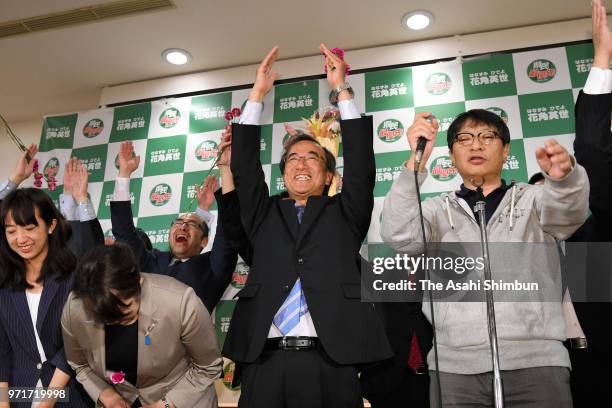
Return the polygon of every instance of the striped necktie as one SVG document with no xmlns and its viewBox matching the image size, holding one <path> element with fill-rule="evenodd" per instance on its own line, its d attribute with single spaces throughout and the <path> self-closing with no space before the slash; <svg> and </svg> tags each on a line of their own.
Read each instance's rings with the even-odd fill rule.
<svg viewBox="0 0 612 408">
<path fill-rule="evenodd" d="M 304 294 L 301 287 L 301 282 L 298 278 L 292 289 L 284 302 L 277 312 L 274 317 L 273 322 L 280 332 L 285 336 L 294 328 L 299 324 L 300 317 L 309 311 Z M 300 224 L 304 213 L 305 207 L 296 204 L 295 206 L 298 220 Z"/>
</svg>

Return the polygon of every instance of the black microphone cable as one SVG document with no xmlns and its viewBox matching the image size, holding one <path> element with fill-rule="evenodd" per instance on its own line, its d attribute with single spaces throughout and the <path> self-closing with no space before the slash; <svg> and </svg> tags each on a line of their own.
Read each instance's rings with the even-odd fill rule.
<svg viewBox="0 0 612 408">
<path fill-rule="evenodd" d="M 424 252 L 425 260 L 427 259 L 427 251 L 428 253 L 427 241 L 425 231 L 424 219 L 420 195 L 420 187 L 418 181 L 418 172 L 421 164 L 423 152 L 428 139 L 421 136 L 417 143 L 417 148 L 415 154 L 415 160 L 414 175 L 421 228 Z M 435 372 L 437 386 L 436 387 L 436 392 L 438 400 L 438 406 L 442 408 L 442 396 L 439 365 L 436 328 L 432 292 L 431 287 L 429 284 L 427 292 L 429 297 L 430 312 L 433 335 L 433 341 Z M 426 261 L 425 264 L 425 279 L 430 282 L 430 272 Z M 432 115 L 426 118 L 428 122 L 431 122 L 435 117 Z"/>
</svg>

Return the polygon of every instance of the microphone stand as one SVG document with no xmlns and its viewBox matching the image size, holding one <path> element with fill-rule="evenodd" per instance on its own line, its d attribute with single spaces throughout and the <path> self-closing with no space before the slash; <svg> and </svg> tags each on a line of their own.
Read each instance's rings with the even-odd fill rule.
<svg viewBox="0 0 612 408">
<path fill-rule="evenodd" d="M 498 339 L 497 335 L 493 295 L 492 288 L 485 289 L 487 312 L 487 317 L 489 340 L 491 349 L 493 372 L 493 382 L 494 404 L 494 408 L 504 408 L 504 397 L 503 386 L 500 369 L 498 349 Z M 481 247 L 484 260 L 484 272 L 485 280 L 491 281 L 492 277 L 490 263 L 490 257 L 488 245 L 488 238 L 486 228 L 485 203 L 482 187 L 484 183 L 484 178 L 482 182 L 477 188 L 477 192 L 479 196 L 478 200 L 475 205 L 474 210 L 478 215 L 480 231 Z"/>
</svg>

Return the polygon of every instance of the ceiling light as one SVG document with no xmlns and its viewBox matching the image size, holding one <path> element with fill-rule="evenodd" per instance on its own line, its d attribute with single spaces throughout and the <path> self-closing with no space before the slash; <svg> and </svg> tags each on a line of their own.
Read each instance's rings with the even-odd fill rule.
<svg viewBox="0 0 612 408">
<path fill-rule="evenodd" d="M 401 21 L 404 28 L 408 28 L 414 30 L 421 30 L 429 26 L 433 22 L 434 18 L 433 14 L 427 11 L 423 10 L 417 10 L 408 13 L 403 16 Z"/>
<path fill-rule="evenodd" d="M 192 58 L 191 54 L 187 51 L 182 49 L 176 48 L 170 48 L 162 51 L 162 56 L 163 60 L 172 64 L 177 65 L 183 65 L 189 62 Z"/>
</svg>

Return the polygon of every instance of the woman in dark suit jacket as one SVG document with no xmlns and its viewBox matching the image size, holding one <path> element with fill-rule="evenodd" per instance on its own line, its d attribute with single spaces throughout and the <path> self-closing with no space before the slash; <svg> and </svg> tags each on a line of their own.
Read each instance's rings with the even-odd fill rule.
<svg viewBox="0 0 612 408">
<path fill-rule="evenodd" d="M 26 188 L 10 192 L 2 201 L 0 208 L 0 221 L 4 233 L 0 234 L 0 267 L 3 271 L 3 282 L 0 291 L 0 390 L 6 392 L 6 388 L 37 387 L 67 388 L 69 403 L 52 400 L 41 402 L 40 407 L 64 406 L 69 407 L 81 407 L 94 406 L 92 402 L 74 379 L 74 373 L 65 359 L 60 321 L 62 310 L 73 284 L 73 272 L 76 266 L 76 256 L 70 251 L 68 242 L 72 234 L 70 226 L 61 215 L 48 195 L 38 189 Z M 11 407 L 32 406 L 32 402 L 24 403 L 11 403 Z M 4 399 L 0 399 L 0 407 L 7 406 L 5 393 Z M 76 230 L 76 237 L 80 236 L 83 231 Z"/>
</svg>

